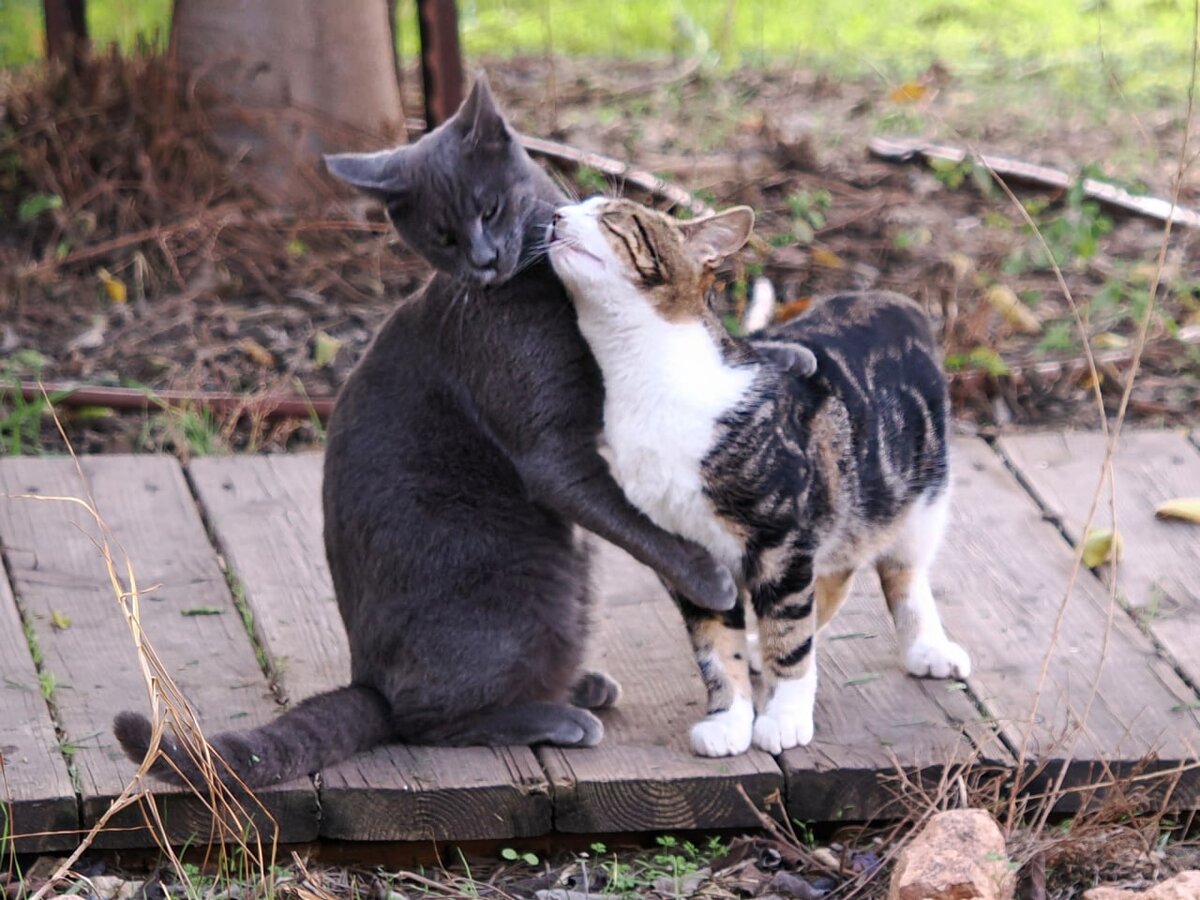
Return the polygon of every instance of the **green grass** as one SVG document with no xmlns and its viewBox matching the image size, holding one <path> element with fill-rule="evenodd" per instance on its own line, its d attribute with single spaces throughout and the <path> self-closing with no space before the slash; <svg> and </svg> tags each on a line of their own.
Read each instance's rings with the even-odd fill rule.
<svg viewBox="0 0 1200 900">
<path fill-rule="evenodd" d="M 781 63 L 828 70 L 845 77 L 883 73 L 890 78 L 911 77 L 936 60 L 962 76 L 1013 78 L 1047 73 L 1066 88 L 1079 93 L 1099 92 L 1110 75 L 1131 96 L 1150 92 L 1167 103 L 1182 98 L 1192 43 L 1191 5 L 1184 0 L 845 0 L 837 4 L 807 0 L 674 0 L 657 4 L 628 0 L 458 0 L 464 48 L 469 57 L 543 52 L 618 57 L 672 54 L 689 57 L 701 49 L 722 65 Z M 167 35 L 171 0 L 88 0 L 89 27 L 97 43 L 131 46 L 139 33 Z M 41 0 L 0 0 L 0 66 L 21 64 L 41 56 Z M 415 57 L 417 38 L 415 0 L 398 3 L 399 47 L 406 60 Z M 1103 50 L 1106 68 L 1099 67 Z"/>
</svg>

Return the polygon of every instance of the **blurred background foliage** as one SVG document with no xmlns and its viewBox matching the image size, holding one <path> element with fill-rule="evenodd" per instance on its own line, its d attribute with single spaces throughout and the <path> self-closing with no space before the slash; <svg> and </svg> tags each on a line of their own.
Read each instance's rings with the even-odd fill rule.
<svg viewBox="0 0 1200 900">
<path fill-rule="evenodd" d="M 715 67 L 795 64 L 849 78 L 878 74 L 890 80 L 903 80 L 937 63 L 972 81 L 1032 79 L 1083 97 L 1102 97 L 1114 87 L 1141 106 L 1180 102 L 1180 85 L 1186 84 L 1192 48 L 1192 6 L 1184 0 L 844 0 L 675 0 L 666 3 L 637 0 L 462 0 L 458 3 L 464 52 L 471 57 L 548 53 L 617 58 L 702 56 Z M 172 0 L 90 0 L 87 7 L 91 33 L 98 46 L 114 42 L 128 49 L 142 35 L 165 43 Z M 41 0 L 0 0 L 0 66 L 22 65 L 42 56 Z M 414 0 L 399 0 L 396 10 L 400 54 L 411 59 L 418 49 Z"/>
</svg>

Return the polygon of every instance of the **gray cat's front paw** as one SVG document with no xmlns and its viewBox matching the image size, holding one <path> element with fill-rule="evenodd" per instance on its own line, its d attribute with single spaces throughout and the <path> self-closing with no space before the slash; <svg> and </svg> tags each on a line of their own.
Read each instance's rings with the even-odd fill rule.
<svg viewBox="0 0 1200 900">
<path fill-rule="evenodd" d="M 738 587 L 730 570 L 717 562 L 705 552 L 701 561 L 689 572 L 689 582 L 676 586 L 692 603 L 702 608 L 715 611 L 726 611 L 732 609 L 738 601 Z"/>
</svg>

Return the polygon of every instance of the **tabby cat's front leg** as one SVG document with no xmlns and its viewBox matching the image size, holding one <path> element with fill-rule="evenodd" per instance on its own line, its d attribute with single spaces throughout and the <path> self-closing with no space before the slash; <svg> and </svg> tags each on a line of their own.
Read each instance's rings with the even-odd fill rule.
<svg viewBox="0 0 1200 900">
<path fill-rule="evenodd" d="M 754 715 L 753 698 L 746 642 L 744 606 L 740 603 L 724 614 L 702 610 L 673 591 L 672 596 L 682 613 L 708 696 L 706 717 L 694 725 L 691 731 L 692 748 L 696 754 L 709 757 L 722 757 L 743 753 L 750 748 Z"/>
<path fill-rule="evenodd" d="M 811 581 L 799 591 L 781 596 L 774 585 L 761 586 L 753 592 L 754 609 L 758 620 L 759 641 L 763 660 L 763 703 L 753 723 L 753 743 L 757 747 L 773 754 L 809 743 L 813 735 L 813 714 L 817 684 L 816 649 L 817 615 L 815 607 L 813 585 Z"/>
<path fill-rule="evenodd" d="M 763 662 L 764 701 L 754 724 L 754 745 L 773 754 L 810 743 L 814 732 L 813 717 L 817 684 L 816 638 L 821 628 L 830 621 L 849 593 L 853 576 L 852 570 L 821 574 L 797 592 L 781 596 L 777 586 L 761 586 L 753 595 Z M 812 560 L 800 558 L 792 561 L 782 583 L 801 583 L 812 574 Z"/>
</svg>

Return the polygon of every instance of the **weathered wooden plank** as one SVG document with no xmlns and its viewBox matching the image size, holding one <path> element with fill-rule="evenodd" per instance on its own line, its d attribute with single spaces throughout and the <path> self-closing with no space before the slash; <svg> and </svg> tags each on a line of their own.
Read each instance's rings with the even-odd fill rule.
<svg viewBox="0 0 1200 900">
<path fill-rule="evenodd" d="M 216 537 L 244 589 L 262 640 L 272 658 L 279 661 L 280 681 L 293 701 L 348 682 L 348 647 L 334 599 L 321 536 L 321 457 L 307 456 L 198 459 L 188 469 Z M 365 754 L 321 772 L 322 836 L 350 840 L 478 839 L 538 835 L 551 829 L 551 804 L 546 779 L 529 748 L 441 748 L 390 746 Z"/>
<path fill-rule="evenodd" d="M 197 708 L 204 728 L 214 731 L 266 722 L 278 712 L 178 464 L 167 457 L 83 457 L 82 465 L 99 510 L 130 557 L 141 586 L 159 586 L 143 597 L 142 624 L 179 686 Z M 78 748 L 73 757 L 83 802 L 83 825 L 90 825 L 122 790 L 135 771 L 111 737 L 112 716 L 121 709 L 146 707 L 145 688 L 133 645 L 108 583 L 101 557 L 92 539 L 96 526 L 75 503 L 14 499 L 0 506 L 0 537 L 5 545 L 14 586 L 40 643 L 46 671 L 53 672 L 58 684 L 53 700 L 66 741 Z M 70 459 L 0 459 L 0 494 L 80 496 L 82 488 Z M 261 792 L 260 799 L 279 824 L 284 841 L 310 840 L 317 835 L 317 798 L 309 779 Z M 211 824 L 199 800 L 180 790 L 162 787 L 155 795 L 174 841 L 208 840 Z M 149 840 L 139 810 L 129 809 L 112 821 L 99 846 L 145 846 Z M 71 623 L 67 628 L 53 627 L 54 614 Z"/>
<path fill-rule="evenodd" d="M 818 646 L 820 673 L 813 742 L 809 746 L 788 751 L 780 759 L 788 779 L 788 811 L 795 818 L 812 821 L 863 820 L 904 814 L 904 808 L 896 805 L 896 775 L 901 771 L 913 780 L 930 787 L 948 770 L 964 766 L 1011 765 L 1014 760 L 996 736 L 994 723 L 986 723 L 962 682 L 925 680 L 908 677 L 899 660 L 895 631 L 874 572 L 868 568 L 858 574 L 855 586 L 843 609 L 822 633 Z M 979 634 L 953 634 L 972 654 Z M 967 597 L 939 597 L 942 605 L 966 603 Z"/>
<path fill-rule="evenodd" d="M 757 822 L 755 813 L 738 791 L 739 785 L 759 807 L 770 794 L 784 787 L 782 773 L 770 755 L 757 751 L 727 759 L 703 759 L 692 754 L 688 734 L 691 724 L 704 714 L 705 696 L 679 615 L 652 573 L 615 548 L 596 540 L 597 628 L 592 640 L 593 664 L 622 683 L 623 695 L 616 708 L 601 713 L 607 734 L 599 747 L 583 749 L 541 748 L 538 753 L 554 787 L 556 830 L 568 832 L 605 832 L 750 826 Z"/>
<path fill-rule="evenodd" d="M 943 613 L 949 630 L 970 647 L 974 666 L 968 684 L 999 723 L 1008 745 L 1019 748 L 1028 740 L 1029 759 L 1051 763 L 1052 773 L 1067 765 L 1067 784 L 1084 784 L 1101 779 L 1105 761 L 1118 773 L 1131 771 L 1144 761 L 1164 769 L 1194 759 L 1200 736 L 1200 719 L 1191 707 L 1194 697 L 1172 667 L 1123 613 L 1110 610 L 1105 589 L 1086 569 L 1080 572 L 1056 634 L 1055 625 L 1069 579 L 1072 552 L 995 453 L 980 439 L 956 440 L 952 460 L 955 484 L 947 545 L 934 572 L 934 589 L 944 598 Z M 1198 798 L 1194 772 L 1175 798 L 1193 806 Z M 1054 641 L 1036 717 L 1031 717 L 1044 657 Z M 1099 690 L 1089 706 L 1093 682 Z"/>
<path fill-rule="evenodd" d="M 1200 683 L 1200 530 L 1195 525 L 1157 520 L 1153 509 L 1164 500 L 1185 496 L 1200 496 L 1200 454 L 1182 432 L 1124 430 L 1113 460 L 1116 492 L 1117 528 L 1123 538 L 1124 552 L 1117 569 L 1118 588 L 1122 601 L 1134 610 L 1141 625 L 1160 643 L 1194 685 Z M 1045 509 L 1058 520 L 1071 539 L 1078 543 L 1104 459 L 1106 439 L 1101 433 L 1067 432 L 1015 435 L 999 440 L 1000 449 L 1018 470 Z M 1092 528 L 1113 528 L 1110 488 L 1106 482 Z M 1112 571 L 1107 569 L 1101 575 L 1107 580 Z"/>
<path fill-rule="evenodd" d="M 0 566 L 0 770 L 0 833 L 15 836 L 15 849 L 20 853 L 73 847 L 78 841 L 79 811 L 76 796 L 50 715 L 41 693 L 38 675 L 8 581 Z M 0 504 L 16 502 L 0 495 Z"/>
</svg>

